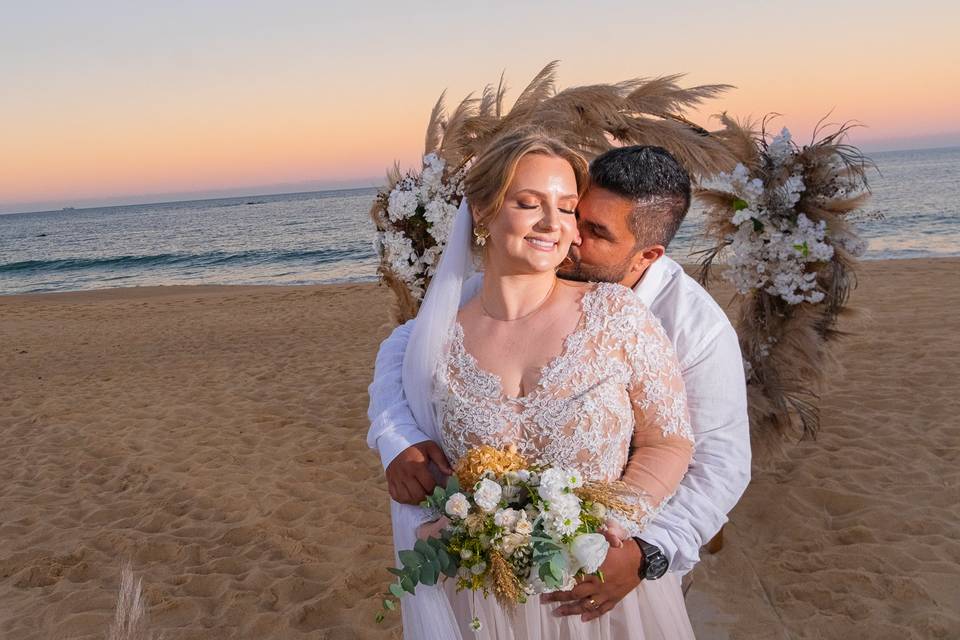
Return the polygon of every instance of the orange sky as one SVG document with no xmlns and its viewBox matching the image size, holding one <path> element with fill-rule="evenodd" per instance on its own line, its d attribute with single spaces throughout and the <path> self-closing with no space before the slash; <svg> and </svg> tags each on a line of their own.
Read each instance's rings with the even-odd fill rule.
<svg viewBox="0 0 960 640">
<path fill-rule="evenodd" d="M 945 2 L 882 3 L 850 2 L 839 8 L 823 1 L 735 10 L 715 3 L 691 2 L 680 8 L 649 10 L 598 1 L 588 14 L 561 2 L 531 2 L 520 8 L 494 1 L 487 9 L 450 9 L 443 12 L 367 2 L 331 10 L 304 2 L 282 2 L 273 7 L 211 3 L 203 8 L 110 6 L 64 3 L 56 9 L 19 8 L 0 27 L 0 82 L 5 94 L 0 102 L 0 211 L 28 210 L 31 203 L 70 203 L 137 195 L 194 192 L 305 182 L 371 182 L 396 158 L 408 166 L 417 161 L 428 111 L 443 88 L 455 99 L 492 81 L 505 69 L 514 95 L 546 61 L 561 58 L 560 87 L 687 71 L 689 83 L 724 82 L 739 87 L 693 116 L 700 121 L 720 109 L 742 116 L 778 111 L 799 139 L 831 108 L 837 120 L 856 119 L 870 125 L 853 140 L 871 149 L 960 143 L 960 50 L 954 34 L 960 10 Z"/>
</svg>

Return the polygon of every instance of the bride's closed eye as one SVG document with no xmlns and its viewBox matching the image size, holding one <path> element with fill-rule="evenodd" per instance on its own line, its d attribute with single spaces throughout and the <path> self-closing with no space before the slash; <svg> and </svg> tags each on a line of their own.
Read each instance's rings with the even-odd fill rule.
<svg viewBox="0 0 960 640">
<path fill-rule="evenodd" d="M 539 208 L 540 204 L 531 204 L 522 202 L 518 202 L 518 206 L 522 209 L 529 210 Z M 569 209 L 559 208 L 558 210 L 563 213 L 573 215 L 576 213 L 575 209 Z"/>
</svg>

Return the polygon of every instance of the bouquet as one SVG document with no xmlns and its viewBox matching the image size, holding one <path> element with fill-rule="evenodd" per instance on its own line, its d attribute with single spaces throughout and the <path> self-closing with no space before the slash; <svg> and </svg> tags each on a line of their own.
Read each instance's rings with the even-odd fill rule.
<svg viewBox="0 0 960 640">
<path fill-rule="evenodd" d="M 471 450 L 461 459 L 445 488 L 438 486 L 422 505 L 443 518 L 439 536 L 418 540 L 413 549 L 399 551 L 400 567 L 387 569 L 396 576 L 382 605 L 392 612 L 405 592 L 413 594 L 418 584 L 434 585 L 443 577 L 456 580 L 457 591 L 467 589 L 487 597 L 491 590 L 503 607 L 525 602 L 531 595 L 573 588 L 576 577 L 591 574 L 603 578 L 600 569 L 610 545 L 601 531 L 610 506 L 627 503 L 626 499 L 618 497 L 617 483 L 585 483 L 578 470 L 528 464 L 513 448 L 503 452 L 484 445 Z M 481 628 L 477 617 L 472 620 L 473 629 Z"/>
</svg>

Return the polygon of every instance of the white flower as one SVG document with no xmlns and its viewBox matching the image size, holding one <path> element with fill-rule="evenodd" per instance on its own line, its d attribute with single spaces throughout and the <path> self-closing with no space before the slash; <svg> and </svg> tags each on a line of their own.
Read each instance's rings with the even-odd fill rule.
<svg viewBox="0 0 960 640">
<path fill-rule="evenodd" d="M 519 520 L 520 514 L 521 512 L 511 508 L 497 510 L 494 516 L 494 522 L 497 526 L 502 527 L 510 531 L 512 531 Z"/>
<path fill-rule="evenodd" d="M 475 575 L 479 575 L 483 573 L 486 569 L 486 562 L 481 561 L 475 564 L 470 568 L 472 573 Z"/>
<path fill-rule="evenodd" d="M 425 218 L 431 225 L 429 231 L 431 236 L 440 244 L 445 244 L 452 230 L 457 210 L 452 204 L 439 199 L 433 199 L 426 204 L 425 211 Z"/>
<path fill-rule="evenodd" d="M 412 191 L 395 188 L 388 196 L 388 202 L 387 213 L 390 220 L 396 222 L 403 220 L 412 216 L 416 211 L 418 204 L 416 194 Z"/>
<path fill-rule="evenodd" d="M 582 474 L 576 469 L 566 470 L 566 485 L 570 490 L 582 487 L 584 482 Z"/>
<path fill-rule="evenodd" d="M 543 472 L 540 478 L 540 483 L 538 489 L 538 493 L 542 499 L 551 502 L 557 500 L 560 496 L 565 494 L 566 484 L 566 474 L 564 470 L 557 468 L 550 468 Z"/>
<path fill-rule="evenodd" d="M 605 559 L 610 545 L 604 535 L 597 533 L 583 534 L 576 537 L 571 544 L 571 552 L 579 567 L 586 573 L 593 573 L 597 571 Z"/>
<path fill-rule="evenodd" d="M 520 512 L 520 516 L 515 524 L 514 529 L 515 532 L 522 535 L 531 535 L 533 530 L 533 525 L 527 518 L 526 512 Z"/>
<path fill-rule="evenodd" d="M 498 483 L 484 477 L 478 484 L 473 496 L 476 504 L 485 512 L 490 513 L 495 510 L 502 496 L 502 489 Z"/>
<path fill-rule="evenodd" d="M 793 153 L 792 137 L 788 129 L 784 127 L 778 136 L 774 137 L 767 147 L 767 154 L 776 165 L 783 165 L 785 162 Z"/>
<path fill-rule="evenodd" d="M 448 498 L 445 504 L 445 511 L 449 516 L 462 519 L 467 517 L 469 510 L 469 502 L 465 495 L 459 492 L 457 492 Z"/>
<path fill-rule="evenodd" d="M 561 515 L 566 517 L 570 517 L 579 514 L 581 502 L 579 498 L 574 494 L 566 493 L 559 496 L 549 504 L 549 512 L 556 515 Z"/>
<path fill-rule="evenodd" d="M 500 545 L 505 555 L 509 556 L 513 554 L 515 550 L 529 543 L 530 539 L 530 535 L 523 535 L 519 533 L 509 533 L 501 539 Z"/>
</svg>

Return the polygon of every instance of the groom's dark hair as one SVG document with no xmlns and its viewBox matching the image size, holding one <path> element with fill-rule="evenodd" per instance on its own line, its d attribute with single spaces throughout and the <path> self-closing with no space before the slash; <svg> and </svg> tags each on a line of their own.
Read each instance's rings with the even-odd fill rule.
<svg viewBox="0 0 960 640">
<path fill-rule="evenodd" d="M 666 247 L 673 238 L 686 215 L 691 201 L 691 184 L 689 175 L 669 152 L 658 146 L 637 145 L 612 149 L 595 158 L 590 166 L 591 184 L 632 200 L 635 204 L 628 223 L 639 247 L 659 244 Z"/>
</svg>

